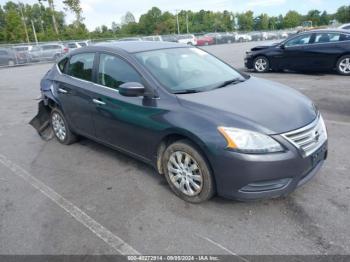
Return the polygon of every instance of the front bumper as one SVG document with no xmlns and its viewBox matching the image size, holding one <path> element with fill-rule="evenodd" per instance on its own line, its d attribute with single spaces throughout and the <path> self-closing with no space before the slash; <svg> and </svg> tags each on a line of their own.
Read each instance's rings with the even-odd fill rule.
<svg viewBox="0 0 350 262">
<path fill-rule="evenodd" d="M 304 158 L 295 147 L 291 146 L 284 152 L 264 155 L 248 155 L 226 150 L 215 155 L 211 160 L 216 182 L 218 195 L 227 198 L 246 201 L 267 198 L 273 198 L 283 196 L 288 194 L 311 179 L 319 171 L 327 157 L 327 141 L 317 151 L 319 155 L 317 163 L 314 161 L 315 155 Z"/>
<path fill-rule="evenodd" d="M 244 63 L 246 68 L 248 69 L 252 69 L 254 68 L 253 64 L 253 60 L 254 60 L 252 56 L 248 55 L 244 58 Z"/>
</svg>

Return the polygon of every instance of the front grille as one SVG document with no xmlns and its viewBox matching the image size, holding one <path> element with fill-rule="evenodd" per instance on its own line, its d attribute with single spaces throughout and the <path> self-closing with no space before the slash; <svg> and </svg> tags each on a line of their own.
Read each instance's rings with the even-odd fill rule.
<svg viewBox="0 0 350 262">
<path fill-rule="evenodd" d="M 301 151 L 303 156 L 306 157 L 313 153 L 322 146 L 327 139 L 327 133 L 325 125 L 323 119 L 320 114 L 312 123 L 302 128 L 283 134 L 282 135 L 283 137 Z"/>
</svg>

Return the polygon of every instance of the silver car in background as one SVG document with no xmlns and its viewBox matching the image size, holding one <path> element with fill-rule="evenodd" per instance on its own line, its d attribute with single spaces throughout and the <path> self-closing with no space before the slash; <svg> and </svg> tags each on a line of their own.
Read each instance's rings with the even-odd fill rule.
<svg viewBox="0 0 350 262">
<path fill-rule="evenodd" d="M 45 45 L 34 46 L 30 52 L 29 51 L 31 61 L 33 62 L 44 61 L 55 61 L 67 53 L 68 53 L 69 49 L 69 48 L 61 44 L 43 44 Z"/>
</svg>

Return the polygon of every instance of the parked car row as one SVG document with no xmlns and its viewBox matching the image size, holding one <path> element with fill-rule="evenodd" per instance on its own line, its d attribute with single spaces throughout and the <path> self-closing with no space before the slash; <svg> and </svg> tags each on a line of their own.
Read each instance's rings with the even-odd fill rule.
<svg viewBox="0 0 350 262">
<path fill-rule="evenodd" d="M 200 46 L 217 44 L 221 44 L 239 42 L 244 42 L 266 40 L 281 39 L 286 38 L 293 33 L 289 32 L 253 32 L 249 33 L 227 32 L 211 32 L 213 33 L 193 34 L 183 34 L 175 35 L 177 34 L 169 35 L 156 35 L 140 37 L 128 37 L 119 39 L 116 41 L 150 41 L 171 42 L 175 42 L 187 44 Z M 113 43 L 116 40 L 112 40 Z"/>
<path fill-rule="evenodd" d="M 0 66 L 11 66 L 23 64 L 28 63 L 44 61 L 55 61 L 67 53 L 72 50 L 90 45 L 90 41 L 80 41 L 78 42 L 56 43 L 49 43 L 34 45 L 19 45 L 8 47 L 0 48 Z"/>
</svg>

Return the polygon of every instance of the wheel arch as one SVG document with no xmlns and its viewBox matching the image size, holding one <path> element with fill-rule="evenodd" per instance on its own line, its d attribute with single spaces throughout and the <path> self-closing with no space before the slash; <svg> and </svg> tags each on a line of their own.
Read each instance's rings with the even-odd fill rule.
<svg viewBox="0 0 350 262">
<path fill-rule="evenodd" d="M 341 57 L 342 58 L 344 56 L 350 56 L 350 51 L 346 52 L 345 52 L 337 56 L 335 60 L 334 68 L 337 68 L 338 63 Z"/>
<path fill-rule="evenodd" d="M 158 145 L 156 155 L 156 166 L 157 170 L 160 174 L 164 174 L 162 163 L 162 158 L 165 151 L 168 146 L 173 143 L 180 140 L 187 140 L 192 144 L 193 144 L 196 150 L 198 150 L 203 157 L 206 161 L 209 168 L 213 175 L 214 180 L 215 182 L 215 175 L 213 172 L 212 166 L 210 161 L 206 153 L 205 154 L 206 148 L 206 147 L 202 140 L 195 135 L 190 133 L 190 132 L 173 131 L 173 132 L 168 133 L 164 136 L 162 138 L 159 144 Z"/>
</svg>

